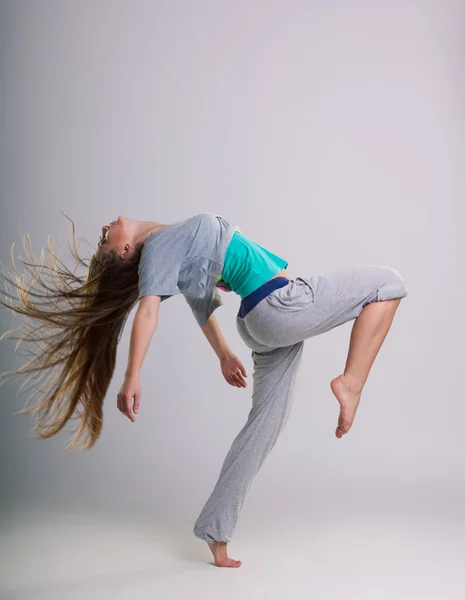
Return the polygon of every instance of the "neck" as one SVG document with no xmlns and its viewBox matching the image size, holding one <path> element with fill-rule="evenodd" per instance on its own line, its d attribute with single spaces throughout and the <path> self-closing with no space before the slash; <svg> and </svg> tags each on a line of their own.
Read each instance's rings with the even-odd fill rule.
<svg viewBox="0 0 465 600">
<path fill-rule="evenodd" d="M 153 233 L 167 225 L 156 222 L 148 221 L 141 221 L 136 235 L 137 239 L 137 243 L 144 243 L 149 236 Z"/>
</svg>

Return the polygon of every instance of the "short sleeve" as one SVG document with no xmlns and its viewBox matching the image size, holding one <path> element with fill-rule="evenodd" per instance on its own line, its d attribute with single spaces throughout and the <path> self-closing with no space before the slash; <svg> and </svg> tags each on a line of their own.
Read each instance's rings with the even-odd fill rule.
<svg viewBox="0 0 465 600">
<path fill-rule="evenodd" d="M 192 295 L 187 292 L 183 294 L 186 301 L 190 307 L 195 318 L 200 327 L 206 324 L 210 317 L 216 309 L 224 304 L 223 300 L 217 288 L 213 286 L 206 295 L 199 297 Z"/>
<path fill-rule="evenodd" d="M 138 299 L 148 295 L 160 295 L 162 302 L 174 295 L 181 293 L 177 283 L 182 261 L 182 256 L 177 256 L 176 252 L 171 253 L 161 252 L 159 246 L 154 244 L 148 244 L 142 249 L 141 259 L 139 265 L 139 290 Z"/>
</svg>

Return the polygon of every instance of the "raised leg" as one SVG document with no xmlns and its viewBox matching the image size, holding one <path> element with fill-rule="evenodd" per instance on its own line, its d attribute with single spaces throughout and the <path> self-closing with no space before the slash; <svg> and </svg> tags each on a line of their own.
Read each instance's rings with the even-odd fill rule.
<svg viewBox="0 0 465 600">
<path fill-rule="evenodd" d="M 355 321 L 351 332 L 349 350 L 344 373 L 331 381 L 331 388 L 339 402 L 341 407 L 336 433 L 336 437 L 340 438 L 349 431 L 352 425 L 364 385 L 378 352 L 386 337 L 401 299 L 397 298 L 383 301 L 369 303 L 363 309 Z"/>
<path fill-rule="evenodd" d="M 352 328 L 348 353 L 344 374 L 354 390 L 361 392 L 365 383 L 372 365 L 385 339 L 390 328 L 396 311 L 402 299 L 392 299 L 380 302 L 373 302 L 365 306 L 355 321 Z"/>
</svg>

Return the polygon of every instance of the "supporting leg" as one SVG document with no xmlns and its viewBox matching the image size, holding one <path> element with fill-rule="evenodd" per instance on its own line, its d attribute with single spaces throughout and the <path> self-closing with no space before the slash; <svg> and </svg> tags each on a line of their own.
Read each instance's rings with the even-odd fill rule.
<svg viewBox="0 0 465 600">
<path fill-rule="evenodd" d="M 294 382 L 302 356 L 303 341 L 292 346 L 274 349 L 263 352 L 251 351 L 254 363 L 253 380 L 253 403 L 246 423 L 235 439 L 225 459 L 217 482 L 213 491 L 202 510 L 194 526 L 194 535 L 210 544 L 217 566 L 235 566 L 227 556 L 225 543 L 230 541 L 236 525 L 243 502 L 255 476 L 261 467 L 266 457 L 275 444 L 287 421 L 293 397 Z"/>
</svg>

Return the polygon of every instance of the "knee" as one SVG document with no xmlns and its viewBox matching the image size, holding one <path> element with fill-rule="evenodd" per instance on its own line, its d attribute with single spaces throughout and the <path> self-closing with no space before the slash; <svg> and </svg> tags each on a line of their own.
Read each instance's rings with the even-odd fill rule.
<svg viewBox="0 0 465 600">
<path fill-rule="evenodd" d="M 378 289 L 378 300 L 399 299 L 405 298 L 408 294 L 408 289 L 405 280 L 397 270 L 389 266 L 383 266 L 382 269 L 383 273 L 382 284 Z"/>
</svg>

